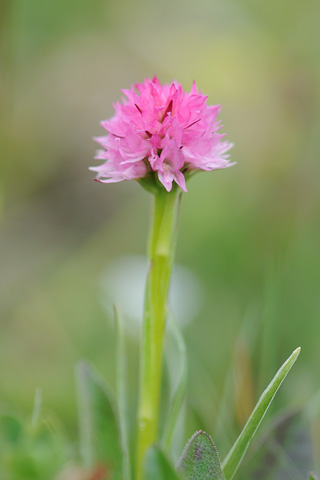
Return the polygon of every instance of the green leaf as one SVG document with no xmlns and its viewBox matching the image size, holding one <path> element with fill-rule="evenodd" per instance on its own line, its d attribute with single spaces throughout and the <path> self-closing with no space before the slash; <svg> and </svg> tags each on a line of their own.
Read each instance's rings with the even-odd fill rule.
<svg viewBox="0 0 320 480">
<path fill-rule="evenodd" d="M 146 454 L 145 462 L 144 467 L 144 480 L 182 480 L 178 473 L 176 473 L 174 469 L 171 465 L 169 461 L 164 454 L 158 447 L 154 446 L 149 448 Z"/>
<path fill-rule="evenodd" d="M 118 311 L 114 306 L 114 313 L 116 332 L 116 348 L 117 360 L 116 364 L 117 368 L 117 400 L 119 415 L 120 433 L 122 452 L 123 476 L 123 480 L 130 480 L 131 475 L 130 472 L 130 462 L 128 442 L 127 419 L 128 419 L 127 406 L 127 401 L 126 380 L 127 376 L 126 367 L 126 358 L 125 339 L 123 329 L 122 321 Z"/>
<path fill-rule="evenodd" d="M 17 444 L 20 440 L 22 435 L 23 429 L 22 422 L 12 415 L 5 414 L 0 416 L 0 441 L 13 445 Z"/>
<path fill-rule="evenodd" d="M 271 403 L 275 395 L 283 381 L 295 362 L 301 350 L 300 347 L 295 350 L 278 371 L 273 379 L 261 396 L 254 410 L 248 420 L 241 433 L 232 448 L 223 462 L 223 470 L 226 480 L 231 480 L 236 472 L 246 452 L 248 447 Z"/>
<path fill-rule="evenodd" d="M 187 374 L 187 365 L 186 350 L 183 338 L 171 314 L 168 317 L 174 337 L 180 361 L 180 365 L 176 388 L 171 403 L 164 430 L 162 443 L 165 449 L 169 449 L 171 444 L 172 437 L 177 420 L 182 407 L 186 392 Z"/>
<path fill-rule="evenodd" d="M 310 472 L 309 476 L 309 480 L 318 480 L 318 477 L 312 472 Z"/>
<path fill-rule="evenodd" d="M 56 478 L 56 475 L 63 465 L 67 460 L 67 450 L 65 442 L 59 431 L 55 429 L 48 419 L 39 419 L 37 426 L 30 426 L 30 417 L 24 420 L 9 414 L 0 416 L 0 479 L 13 480 L 21 479 L 28 480 L 39 480 Z"/>
<path fill-rule="evenodd" d="M 266 432 L 257 439 L 252 446 L 250 453 L 245 460 L 241 469 L 237 474 L 237 480 L 257 479 L 262 478 L 265 480 L 279 480 L 304 479 L 308 477 L 308 473 L 313 465 L 313 449 L 310 429 L 305 417 L 304 412 L 288 411 L 280 414 L 272 421 Z"/>
<path fill-rule="evenodd" d="M 113 405 L 113 401 L 103 381 L 93 369 L 84 363 L 80 363 L 77 367 L 77 377 L 79 404 L 79 416 L 80 446 L 82 458 L 85 466 L 91 468 L 98 464 L 106 468 L 109 480 L 123 480 L 122 455 L 122 451 L 119 433 L 118 422 Z"/>
<path fill-rule="evenodd" d="M 189 441 L 183 453 L 179 463 L 179 468 L 188 480 L 202 480 L 206 479 L 217 480 L 226 480 L 222 472 L 219 455 L 212 439 L 208 434 L 202 431 L 197 431 Z"/>
</svg>

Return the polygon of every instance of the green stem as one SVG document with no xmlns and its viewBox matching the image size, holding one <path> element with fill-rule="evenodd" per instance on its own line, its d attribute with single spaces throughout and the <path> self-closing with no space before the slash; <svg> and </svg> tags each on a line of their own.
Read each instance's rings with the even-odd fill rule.
<svg viewBox="0 0 320 480">
<path fill-rule="evenodd" d="M 162 358 L 163 340 L 166 322 L 167 302 L 173 259 L 176 235 L 176 231 L 180 194 L 178 188 L 174 188 L 170 193 L 160 189 L 154 196 L 153 214 L 150 233 L 148 254 L 150 263 L 146 286 L 142 338 L 140 366 L 140 385 L 138 415 L 138 428 L 136 470 L 136 480 L 141 480 L 143 476 L 143 466 L 145 454 L 148 448 L 157 441 L 158 433 L 159 405 L 161 380 L 162 376 Z"/>
</svg>

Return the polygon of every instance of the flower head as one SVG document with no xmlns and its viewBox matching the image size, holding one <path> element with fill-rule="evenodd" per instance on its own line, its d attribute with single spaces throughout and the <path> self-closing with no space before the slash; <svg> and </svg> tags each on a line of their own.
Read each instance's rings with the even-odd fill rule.
<svg viewBox="0 0 320 480">
<path fill-rule="evenodd" d="M 154 77 L 134 86 L 129 90 L 121 90 L 126 97 L 123 102 L 114 104 L 115 114 L 111 119 L 100 122 L 109 135 L 95 138 L 102 147 L 94 158 L 105 161 L 99 166 L 90 168 L 97 173 L 96 180 L 105 183 L 119 182 L 123 180 L 151 178 L 153 182 L 161 183 L 167 191 L 171 190 L 174 181 L 183 191 L 187 191 L 185 181 L 191 172 L 202 170 L 208 171 L 225 168 L 231 165 L 227 152 L 233 144 L 222 140 L 224 134 L 217 133 L 221 126 L 217 118 L 221 106 L 207 106 L 207 97 L 197 90 L 194 82 L 190 93 L 183 91 L 182 86 L 177 82 L 161 85 L 158 79 Z"/>
</svg>

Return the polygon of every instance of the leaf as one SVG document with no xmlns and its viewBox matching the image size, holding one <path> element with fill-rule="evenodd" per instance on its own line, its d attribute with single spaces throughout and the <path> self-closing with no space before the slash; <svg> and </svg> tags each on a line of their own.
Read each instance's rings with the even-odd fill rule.
<svg viewBox="0 0 320 480">
<path fill-rule="evenodd" d="M 202 480 L 206 479 L 219 480 L 226 480 L 222 472 L 219 455 L 212 439 L 208 434 L 202 431 L 197 431 L 189 441 L 183 453 L 179 463 L 179 468 L 188 480 Z"/>
<path fill-rule="evenodd" d="M 23 427 L 21 421 L 12 415 L 5 414 L 0 416 L 0 440 L 8 444 L 15 445 L 20 441 L 22 435 Z"/>
<path fill-rule="evenodd" d="M 79 415 L 80 447 L 82 458 L 85 466 L 89 468 L 93 468 L 99 464 L 103 467 L 107 467 L 108 475 L 108 480 L 123 480 L 122 465 L 122 452 L 118 425 L 118 421 L 116 417 L 111 396 L 102 380 L 94 370 L 85 363 L 80 363 L 77 367 L 77 377 L 79 404 Z"/>
<path fill-rule="evenodd" d="M 295 362 L 299 354 L 301 349 L 297 348 L 280 368 L 266 389 L 262 394 L 255 408 L 235 443 L 223 462 L 222 467 L 226 480 L 231 480 L 236 472 L 245 454 L 250 443 L 270 405 L 275 395 L 283 381 Z"/>
<path fill-rule="evenodd" d="M 181 478 L 178 473 L 176 473 L 174 469 L 162 451 L 158 447 L 154 446 L 154 447 L 149 448 L 146 454 L 144 468 L 144 480 L 180 480 Z"/>
<path fill-rule="evenodd" d="M 0 416 L 0 478 L 11 479 L 26 479 L 38 480 L 55 478 L 59 470 L 67 460 L 67 449 L 63 438 L 58 430 L 55 430 L 53 425 L 46 419 L 39 419 L 37 426 L 30 426 L 30 418 L 22 419 L 16 417 L 10 414 Z"/>
<path fill-rule="evenodd" d="M 176 423 L 182 407 L 186 392 L 187 372 L 187 365 L 186 350 L 183 338 L 171 314 L 168 317 L 170 321 L 170 325 L 173 333 L 180 361 L 180 366 L 176 389 L 174 393 L 164 429 L 163 438 L 162 442 L 165 449 L 169 449 L 171 444 L 172 437 Z"/>
<path fill-rule="evenodd" d="M 310 472 L 309 476 L 309 480 L 318 480 L 318 477 L 312 472 Z"/>
<path fill-rule="evenodd" d="M 127 401 L 126 380 L 127 376 L 126 367 L 126 358 L 125 341 L 122 322 L 121 318 L 117 309 L 114 306 L 114 313 L 116 333 L 116 350 L 117 358 L 116 364 L 117 370 L 116 374 L 117 382 L 117 401 L 119 414 L 120 434 L 122 453 L 123 480 L 130 480 L 131 477 L 130 472 L 130 460 L 128 442 L 127 420 L 128 416 L 127 411 Z"/>
<path fill-rule="evenodd" d="M 313 451 L 311 435 L 309 427 L 306 421 L 305 415 L 299 412 L 289 411 L 277 416 L 268 429 L 266 433 L 257 440 L 251 450 L 251 454 L 237 475 L 237 480 L 246 480 L 249 478 L 253 480 L 257 480 L 263 477 L 264 480 L 290 480 L 294 478 L 304 479 L 308 477 L 308 473 L 313 465 Z"/>
</svg>

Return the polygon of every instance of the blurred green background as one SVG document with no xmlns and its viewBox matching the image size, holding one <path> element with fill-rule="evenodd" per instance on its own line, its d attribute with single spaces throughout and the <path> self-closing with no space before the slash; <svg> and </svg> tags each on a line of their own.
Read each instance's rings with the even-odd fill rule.
<svg viewBox="0 0 320 480">
<path fill-rule="evenodd" d="M 45 408 L 59 417 L 67 435 L 74 440 L 77 431 L 74 365 L 81 358 L 89 359 L 110 383 L 114 384 L 114 336 L 112 319 L 106 304 L 112 305 L 114 292 L 107 289 L 104 279 L 118 257 L 145 254 L 150 202 L 149 195 L 134 182 L 110 185 L 96 184 L 89 169 L 96 147 L 91 137 L 104 133 L 98 122 L 113 115 L 112 102 L 122 99 L 120 90 L 155 74 L 165 83 L 177 78 L 188 91 L 194 79 L 212 104 L 222 104 L 221 118 L 229 141 L 236 143 L 230 155 L 237 165 L 227 170 L 198 175 L 188 184 L 189 193 L 183 196 L 176 260 L 192 276 L 194 284 L 185 287 L 185 297 L 195 298 L 194 315 L 182 326 L 188 349 L 189 379 L 185 441 L 195 428 L 203 428 L 213 435 L 223 455 L 227 451 L 266 383 L 291 351 L 300 344 L 302 353 L 273 407 L 278 412 L 286 405 L 304 408 L 311 423 L 315 452 L 319 452 L 320 372 L 320 258 L 319 249 L 320 227 L 319 157 L 320 145 L 320 71 L 319 2 L 292 0 L 257 2 L 250 0 L 147 1 L 69 0 L 2 0 L 0 14 L 1 42 L 1 169 L 0 388 L 0 410 L 31 411 L 36 387 L 42 387 Z M 138 339 L 128 318 L 129 388 L 132 416 L 135 408 L 138 355 Z M 117 300 L 124 312 L 131 310 L 130 287 L 121 288 L 121 280 Z M 123 273 L 125 278 L 135 284 L 134 267 Z"/>
</svg>

